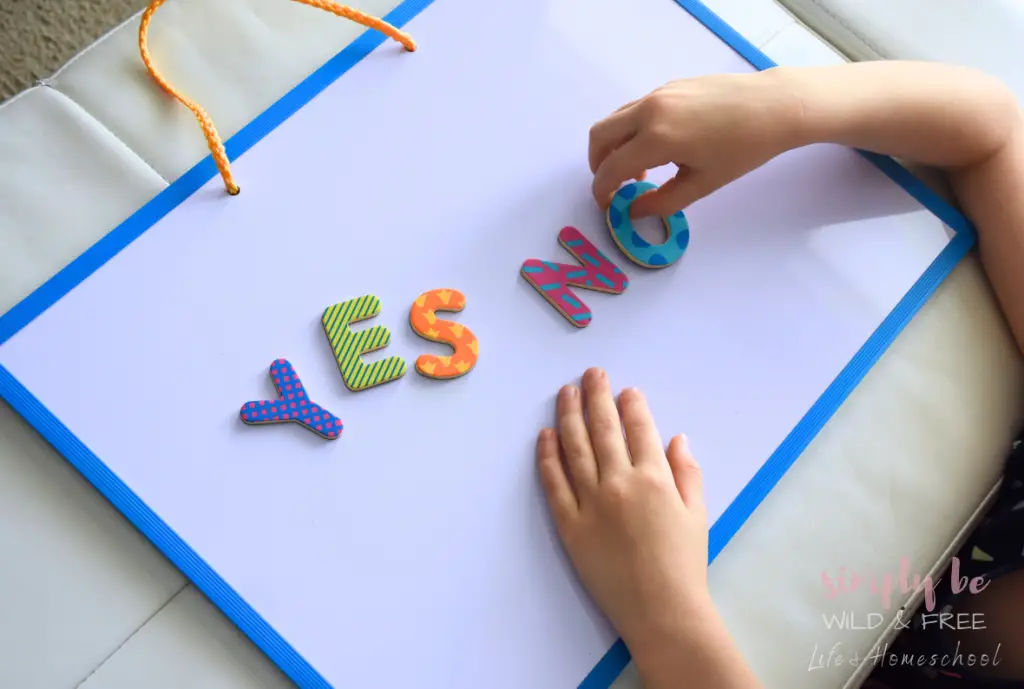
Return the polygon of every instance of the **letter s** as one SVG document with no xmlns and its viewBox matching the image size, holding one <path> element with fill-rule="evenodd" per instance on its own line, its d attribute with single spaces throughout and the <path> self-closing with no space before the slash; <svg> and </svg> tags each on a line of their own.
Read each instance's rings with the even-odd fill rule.
<svg viewBox="0 0 1024 689">
<path fill-rule="evenodd" d="M 469 328 L 462 324 L 437 318 L 436 311 L 460 312 L 465 308 L 466 298 L 460 291 L 452 289 L 435 289 L 423 293 L 415 301 L 410 310 L 410 325 L 417 334 L 430 341 L 439 342 L 452 346 L 454 351 L 451 355 L 439 356 L 428 354 L 421 355 L 416 362 L 416 369 L 422 376 L 438 379 L 450 379 L 465 375 L 476 365 L 479 354 L 479 347 L 477 338 Z"/>
</svg>

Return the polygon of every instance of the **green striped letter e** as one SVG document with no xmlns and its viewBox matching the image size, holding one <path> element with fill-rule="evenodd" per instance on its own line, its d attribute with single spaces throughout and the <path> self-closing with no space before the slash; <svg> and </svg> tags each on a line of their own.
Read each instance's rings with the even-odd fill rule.
<svg viewBox="0 0 1024 689">
<path fill-rule="evenodd" d="M 380 300 L 371 294 L 329 306 L 323 313 L 322 323 L 346 387 L 353 391 L 360 391 L 401 378 L 406 371 L 406 362 L 400 356 L 391 356 L 370 365 L 365 364 L 360 360 L 361 355 L 384 348 L 390 343 L 391 335 L 388 328 L 378 325 L 356 332 L 350 331 L 350 324 L 375 317 L 380 314 Z"/>
</svg>

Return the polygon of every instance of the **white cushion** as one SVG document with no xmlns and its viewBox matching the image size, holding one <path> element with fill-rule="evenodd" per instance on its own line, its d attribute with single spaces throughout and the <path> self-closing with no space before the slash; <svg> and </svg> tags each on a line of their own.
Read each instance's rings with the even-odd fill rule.
<svg viewBox="0 0 1024 689">
<path fill-rule="evenodd" d="M 185 584 L 183 578 L 109 504 L 5 404 L 0 402 L 0 547 L 0 686 L 30 689 L 75 685 Z M 48 88 L 36 87 L 0 106 L 0 310 L 5 312 L 163 188 L 164 182 L 141 160 L 67 98 Z"/>
<path fill-rule="evenodd" d="M 799 24 L 792 21 L 776 33 L 760 47 L 765 54 L 776 63 L 793 67 L 803 67 L 842 64 L 846 61 L 843 56 Z"/>
<path fill-rule="evenodd" d="M 237 0 L 213 2 L 206 0 L 177 0 L 161 7 L 153 17 L 148 34 L 151 54 L 158 70 L 179 90 L 205 108 L 225 141 L 363 32 L 365 27 L 318 9 L 285 0 Z M 165 179 L 174 180 L 210 152 L 193 114 L 159 88 L 146 71 L 138 52 L 138 16 L 69 62 L 47 83 L 79 104 L 153 167 Z M 361 0 L 350 5 L 381 17 L 399 4 L 398 0 Z"/>
<path fill-rule="evenodd" d="M 294 686 L 280 670 L 264 656 L 215 608 L 190 585 L 163 608 L 160 613 L 128 640 L 123 647 L 82 684 L 77 689 L 287 689 Z"/>
<path fill-rule="evenodd" d="M 1019 66 L 1024 56 L 1024 4 L 1014 0 L 779 0 L 782 4 L 842 51 L 854 59 L 915 59 L 957 63 L 985 70 L 1005 80 L 1020 96 L 1024 96 L 1024 72 Z"/>
<path fill-rule="evenodd" d="M 146 163 L 69 99 L 52 89 L 37 86 L 0 106 L 0 266 L 0 314 L 8 310 L 160 191 L 166 184 Z"/>
</svg>

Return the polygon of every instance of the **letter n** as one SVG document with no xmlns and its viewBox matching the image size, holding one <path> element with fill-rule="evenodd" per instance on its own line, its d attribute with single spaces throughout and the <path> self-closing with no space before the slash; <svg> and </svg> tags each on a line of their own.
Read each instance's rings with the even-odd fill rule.
<svg viewBox="0 0 1024 689">
<path fill-rule="evenodd" d="M 566 264 L 530 259 L 524 262 L 520 273 L 541 295 L 573 325 L 580 328 L 586 327 L 593 318 L 590 309 L 571 287 L 621 295 L 629 285 L 627 276 L 574 227 L 563 227 L 558 236 L 558 241 L 581 265 Z"/>
</svg>

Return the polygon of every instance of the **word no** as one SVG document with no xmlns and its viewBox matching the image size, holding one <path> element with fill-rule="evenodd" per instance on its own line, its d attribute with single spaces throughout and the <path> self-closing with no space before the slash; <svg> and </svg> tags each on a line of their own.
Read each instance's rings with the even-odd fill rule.
<svg viewBox="0 0 1024 689">
<path fill-rule="evenodd" d="M 576 228 L 564 227 L 558 234 L 558 243 L 575 258 L 578 264 L 567 264 L 530 258 L 521 265 L 520 273 L 561 315 L 578 328 L 585 328 L 592 320 L 591 310 L 572 288 L 584 289 L 612 294 L 622 294 L 629 285 L 627 276 Z M 645 268 L 664 268 L 677 262 L 685 252 L 689 241 L 688 221 L 681 210 L 663 220 L 668 236 L 664 244 L 652 245 L 637 234 L 630 217 L 630 208 L 634 200 L 644 193 L 654 190 L 656 186 L 647 182 L 635 182 L 621 187 L 613 197 L 606 215 L 608 228 L 617 247 L 634 263 Z"/>
</svg>

